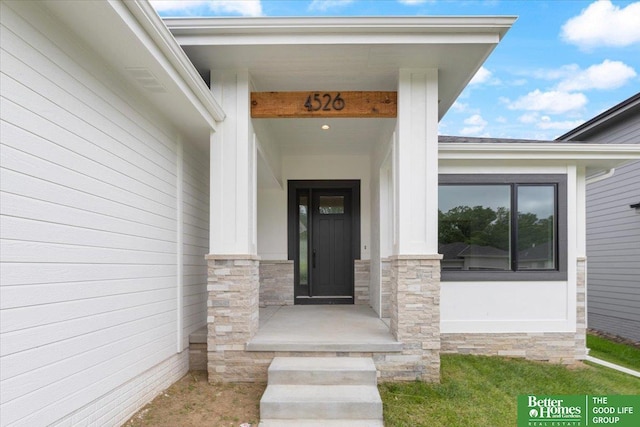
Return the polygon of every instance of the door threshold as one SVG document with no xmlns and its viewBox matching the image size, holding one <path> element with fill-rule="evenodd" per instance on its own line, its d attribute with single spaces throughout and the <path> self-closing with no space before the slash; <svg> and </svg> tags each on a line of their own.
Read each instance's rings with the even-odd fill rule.
<svg viewBox="0 0 640 427">
<path fill-rule="evenodd" d="M 295 299 L 295 305 L 326 305 L 349 304 L 354 304 L 354 297 L 348 296 L 315 296 L 311 297 L 307 296 L 297 296 Z"/>
<path fill-rule="evenodd" d="M 298 296 L 295 298 L 306 299 L 318 299 L 322 298 L 329 299 L 351 299 L 354 297 L 350 296 Z"/>
</svg>

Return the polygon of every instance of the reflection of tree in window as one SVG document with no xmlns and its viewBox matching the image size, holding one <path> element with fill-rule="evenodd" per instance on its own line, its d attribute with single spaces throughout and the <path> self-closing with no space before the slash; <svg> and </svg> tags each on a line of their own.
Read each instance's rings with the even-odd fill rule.
<svg viewBox="0 0 640 427">
<path fill-rule="evenodd" d="M 308 285 L 308 216 L 307 212 L 308 208 L 308 197 L 302 195 L 299 200 L 299 285 Z"/>
<path fill-rule="evenodd" d="M 496 270 L 555 269 L 555 185 L 511 185 L 440 185 L 440 200 L 446 211 L 439 210 L 439 251 L 443 255 L 442 268 L 453 270 Z M 483 205 L 471 206 L 464 204 L 466 198 L 477 201 L 482 192 L 499 197 L 502 189 L 510 194 L 515 189 L 516 199 L 508 203 L 513 206 L 517 201 L 517 216 L 508 206 L 496 206 L 496 201 L 489 200 Z M 513 237 L 510 232 L 515 224 L 517 231 Z M 511 263 L 515 257 L 516 264 Z"/>
</svg>

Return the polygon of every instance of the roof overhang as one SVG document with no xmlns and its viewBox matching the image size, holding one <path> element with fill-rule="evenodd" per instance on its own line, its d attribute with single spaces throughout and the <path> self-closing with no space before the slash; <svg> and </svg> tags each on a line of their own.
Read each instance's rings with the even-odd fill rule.
<svg viewBox="0 0 640 427">
<path fill-rule="evenodd" d="M 539 143 L 530 142 L 526 143 L 439 143 L 439 161 L 460 161 L 471 160 L 476 163 L 483 161 L 514 163 L 518 161 L 534 162 L 541 161 L 546 165 L 559 164 L 570 164 L 585 168 L 588 177 L 598 175 L 605 171 L 618 167 L 632 161 L 640 160 L 640 146 L 632 144 L 561 143 L 557 142 Z"/>
<path fill-rule="evenodd" d="M 397 90 L 398 69 L 417 68 L 439 69 L 439 119 L 443 116 L 515 21 L 516 17 L 504 16 L 470 17 L 443 17 L 398 17 L 300 18 L 191 18 L 164 19 L 167 25 L 196 67 L 202 72 L 219 69 L 248 69 L 257 91 L 332 90 Z"/>
<path fill-rule="evenodd" d="M 210 131 L 216 127 L 216 121 L 224 120 L 224 113 L 213 97 L 207 86 L 155 11 L 146 0 L 89 1 L 59 0 L 43 3 L 50 13 L 55 16 L 94 52 L 101 56 L 109 66 L 111 76 L 137 95 L 148 100 L 156 109 L 179 129 L 186 139 L 208 145 Z"/>
</svg>

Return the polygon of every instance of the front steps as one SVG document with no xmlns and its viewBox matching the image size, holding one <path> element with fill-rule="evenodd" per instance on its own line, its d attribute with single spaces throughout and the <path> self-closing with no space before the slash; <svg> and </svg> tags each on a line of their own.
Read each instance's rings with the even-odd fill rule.
<svg viewBox="0 0 640 427">
<path fill-rule="evenodd" d="M 334 357 L 276 357 L 269 368 L 268 375 L 268 385 L 260 403 L 261 427 L 286 427 L 290 426 L 309 427 L 383 427 L 382 403 L 377 387 L 376 369 L 372 359 L 368 358 Z"/>
</svg>

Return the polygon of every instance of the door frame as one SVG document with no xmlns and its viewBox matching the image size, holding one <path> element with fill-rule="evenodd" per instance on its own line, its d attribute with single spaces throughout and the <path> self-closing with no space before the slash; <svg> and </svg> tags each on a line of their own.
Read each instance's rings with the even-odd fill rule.
<svg viewBox="0 0 640 427">
<path fill-rule="evenodd" d="M 339 301 L 323 298 L 298 298 L 300 290 L 298 285 L 299 279 L 298 253 L 299 249 L 298 241 L 299 235 L 298 231 L 299 217 L 297 198 L 298 190 L 307 189 L 312 190 L 347 190 L 351 192 L 351 223 L 352 235 L 351 254 L 354 261 L 360 258 L 361 225 L 360 190 L 361 180 L 288 180 L 287 216 L 288 244 L 288 259 L 294 261 L 294 304 L 329 304 L 342 303 L 353 304 L 355 293 L 355 276 L 352 268 L 350 273 L 352 286 L 351 292 L 352 298 Z"/>
</svg>

